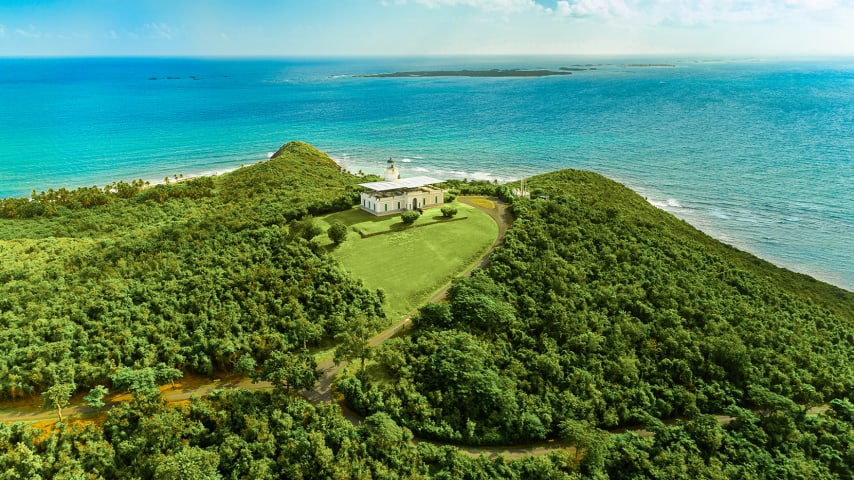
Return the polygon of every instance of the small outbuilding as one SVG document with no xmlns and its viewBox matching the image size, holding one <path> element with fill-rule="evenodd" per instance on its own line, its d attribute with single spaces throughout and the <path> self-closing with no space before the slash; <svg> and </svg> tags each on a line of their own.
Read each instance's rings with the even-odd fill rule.
<svg viewBox="0 0 854 480">
<path fill-rule="evenodd" d="M 415 210 L 444 204 L 444 191 L 434 185 L 442 182 L 440 180 L 426 176 L 421 176 L 401 179 L 393 160 L 389 159 L 384 175 L 385 181 L 359 184 L 367 189 L 361 196 L 361 209 L 376 215 L 384 215 L 397 213 L 409 210 Z"/>
</svg>

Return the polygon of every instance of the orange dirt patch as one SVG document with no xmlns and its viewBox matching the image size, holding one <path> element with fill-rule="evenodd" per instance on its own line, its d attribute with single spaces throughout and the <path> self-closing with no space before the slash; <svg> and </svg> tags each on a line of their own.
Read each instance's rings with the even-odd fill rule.
<svg viewBox="0 0 854 480">
<path fill-rule="evenodd" d="M 476 205 L 480 206 L 484 208 L 494 209 L 495 208 L 495 204 L 491 200 L 480 198 L 473 198 L 469 200 L 471 201 L 470 202 Z"/>
<path fill-rule="evenodd" d="M 40 443 L 48 438 L 55 427 L 57 420 L 49 420 L 45 421 L 33 422 L 31 426 L 36 428 L 42 430 L 42 434 L 38 437 L 37 441 Z"/>
</svg>

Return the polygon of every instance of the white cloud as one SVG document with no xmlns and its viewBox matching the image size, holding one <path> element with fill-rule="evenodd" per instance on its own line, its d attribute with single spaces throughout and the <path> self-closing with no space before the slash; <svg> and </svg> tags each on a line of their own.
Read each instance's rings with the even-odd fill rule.
<svg viewBox="0 0 854 480">
<path fill-rule="evenodd" d="M 414 0 L 414 3 L 422 5 L 429 8 L 450 7 L 457 7 L 461 6 L 474 8 L 488 12 L 507 13 L 515 13 L 527 11 L 546 11 L 549 10 L 533 0 Z M 400 5 L 404 5 L 408 2 L 405 0 L 381 0 L 381 4 L 385 6 Z"/>
<path fill-rule="evenodd" d="M 652 25 L 663 24 L 673 26 L 696 26 L 716 24 L 734 24 L 759 23 L 800 16 L 830 12 L 836 9 L 854 8 L 854 0 L 766 0 L 758 1 L 724 0 L 559 0 L 555 4 L 554 13 L 563 17 L 574 17 L 604 20 L 621 19 L 630 19 Z"/>
<path fill-rule="evenodd" d="M 854 0 L 762 0 L 756 1 L 734 0 L 529 0 L 379 0 L 380 4 L 387 7 L 406 5 L 412 3 L 434 9 L 444 7 L 467 7 L 494 13 L 519 13 L 529 11 L 536 11 L 563 17 L 609 20 L 629 19 L 650 24 L 665 24 L 690 26 L 720 23 L 739 23 L 762 22 L 790 16 L 830 11 L 841 8 L 854 8 Z"/>
<path fill-rule="evenodd" d="M 21 29 L 20 28 L 15 30 L 16 34 L 26 38 L 30 38 L 37 39 L 42 38 L 43 34 L 31 24 L 29 25 L 27 30 Z"/>
<path fill-rule="evenodd" d="M 150 37 L 168 40 L 172 40 L 176 32 L 167 24 L 163 23 L 148 23 L 143 25 L 143 29 Z"/>
<path fill-rule="evenodd" d="M 625 1 L 621 0 L 560 0 L 556 2 L 555 13 L 560 16 L 610 18 L 629 18 L 637 16 L 635 10 L 627 5 Z"/>
<path fill-rule="evenodd" d="M 783 2 L 786 7 L 799 9 L 812 10 L 821 10 L 830 9 L 842 6 L 846 6 L 850 7 L 854 6 L 854 2 L 848 1 L 846 2 L 842 2 L 838 0 L 787 0 Z"/>
</svg>

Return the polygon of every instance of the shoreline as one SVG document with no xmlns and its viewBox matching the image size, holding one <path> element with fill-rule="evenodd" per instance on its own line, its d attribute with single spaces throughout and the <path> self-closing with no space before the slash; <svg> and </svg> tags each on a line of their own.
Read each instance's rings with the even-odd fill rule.
<svg viewBox="0 0 854 480">
<path fill-rule="evenodd" d="M 652 205 L 684 221 L 715 240 L 755 256 L 776 266 L 796 273 L 805 275 L 844 290 L 854 292 L 854 284 L 849 285 L 842 274 L 822 269 L 817 264 L 798 261 L 799 257 L 788 260 L 754 247 L 748 238 L 743 238 L 714 225 L 714 219 L 707 219 L 697 215 L 685 214 L 692 208 L 683 206 L 681 202 L 650 187 L 638 185 L 634 181 L 602 172 L 598 172 L 634 191 Z M 457 179 L 480 180 L 502 184 L 519 180 L 523 177 L 519 175 L 494 175 L 488 172 L 469 172 L 458 170 L 448 170 L 412 161 L 424 159 L 418 156 L 405 156 L 401 157 L 402 171 L 410 176 L 428 173 L 443 179 Z M 145 180 L 143 176 L 135 179 L 149 182 L 144 188 L 150 188 L 158 185 L 178 183 L 196 178 L 211 176 L 216 177 L 249 166 L 269 160 L 274 152 L 267 152 L 263 158 L 254 157 L 252 161 L 243 161 L 238 164 L 220 169 L 198 169 L 188 174 L 174 173 L 166 183 L 165 176 L 155 180 Z M 354 175 L 362 174 L 381 174 L 385 166 L 385 161 L 374 161 L 375 165 L 357 157 L 355 158 L 345 153 L 330 154 L 324 150 L 332 161 L 342 169 Z M 115 181 L 133 181 L 111 178 L 103 187 Z M 523 176 L 526 178 L 547 172 L 537 172 Z M 57 187 L 60 188 L 84 188 L 92 185 L 82 185 L 78 187 Z M 180 175 L 175 180 L 174 175 Z"/>
<path fill-rule="evenodd" d="M 24 193 L 17 195 L 12 192 L 0 195 L 0 199 L 21 198 L 29 199 L 32 191 L 45 192 L 49 189 L 57 190 L 63 188 L 70 190 L 95 186 L 101 188 L 107 187 L 114 182 L 119 182 L 123 181 L 129 183 L 135 180 L 141 180 L 148 184 L 143 188 L 148 188 L 163 184 L 172 184 L 196 178 L 211 176 L 215 177 L 238 170 L 243 167 L 253 165 L 268 160 L 273 152 L 267 152 L 265 158 L 259 160 L 255 155 L 251 160 L 243 161 L 232 166 L 214 170 L 208 168 L 190 169 L 188 173 L 176 171 L 168 175 L 169 181 L 166 181 L 167 174 L 154 179 L 152 174 L 143 174 L 121 177 L 121 175 L 106 177 L 101 175 L 91 182 L 68 182 L 62 185 L 30 188 Z M 173 177 L 178 174 L 177 180 Z"/>
</svg>

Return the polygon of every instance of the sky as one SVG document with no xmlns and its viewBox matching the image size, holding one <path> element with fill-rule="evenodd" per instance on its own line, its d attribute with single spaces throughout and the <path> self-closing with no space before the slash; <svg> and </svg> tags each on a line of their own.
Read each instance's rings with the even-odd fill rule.
<svg viewBox="0 0 854 480">
<path fill-rule="evenodd" d="M 383 56 L 446 55 L 697 55 L 854 56 L 854 0 L 463 0 L 0 0 L 0 56 Z"/>
</svg>

